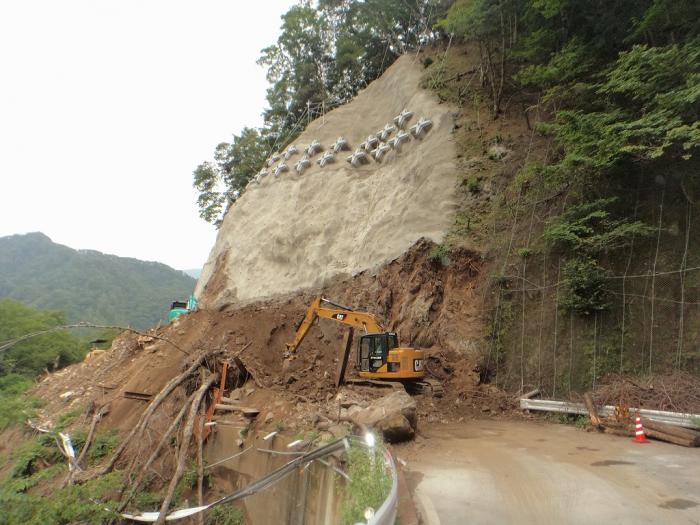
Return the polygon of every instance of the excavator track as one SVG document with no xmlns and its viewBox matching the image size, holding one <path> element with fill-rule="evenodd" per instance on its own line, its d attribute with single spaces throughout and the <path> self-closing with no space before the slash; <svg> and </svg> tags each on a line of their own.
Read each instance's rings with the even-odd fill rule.
<svg viewBox="0 0 700 525">
<path fill-rule="evenodd" d="M 444 388 L 441 382 L 435 379 L 431 378 L 425 378 L 422 382 L 426 383 L 431 392 L 432 396 L 438 398 L 443 397 L 444 393 Z"/>
<path fill-rule="evenodd" d="M 416 381 L 406 382 L 405 386 L 409 393 L 416 394 L 430 394 L 432 397 L 439 398 L 443 397 L 444 393 L 444 388 L 442 384 L 439 380 L 431 378 L 426 378 Z"/>
</svg>

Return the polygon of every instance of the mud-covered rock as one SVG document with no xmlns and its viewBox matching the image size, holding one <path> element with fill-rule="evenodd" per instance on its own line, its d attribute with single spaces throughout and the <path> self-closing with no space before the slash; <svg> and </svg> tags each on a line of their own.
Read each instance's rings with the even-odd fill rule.
<svg viewBox="0 0 700 525">
<path fill-rule="evenodd" d="M 412 439 L 415 434 L 415 428 L 411 424 L 408 419 L 401 414 L 397 412 L 386 418 L 385 418 L 378 422 L 377 427 L 382 433 L 383 436 L 386 441 L 391 443 L 405 441 Z"/>
<path fill-rule="evenodd" d="M 385 439 L 392 442 L 407 440 L 414 436 L 417 425 L 417 410 L 415 400 L 403 390 L 396 390 L 390 394 L 374 401 L 366 408 L 355 406 L 348 408 L 348 415 L 354 422 L 382 431 Z"/>
</svg>

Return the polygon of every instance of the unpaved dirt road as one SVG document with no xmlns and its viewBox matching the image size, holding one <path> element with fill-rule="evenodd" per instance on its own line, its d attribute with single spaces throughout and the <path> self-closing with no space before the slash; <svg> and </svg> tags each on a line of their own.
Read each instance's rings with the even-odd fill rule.
<svg viewBox="0 0 700 525">
<path fill-rule="evenodd" d="M 433 425 L 421 429 L 422 439 L 396 450 L 398 456 L 407 461 L 409 483 L 415 491 L 415 500 L 427 525 L 532 524 L 700 524 L 700 451 L 658 442 L 638 444 L 627 438 L 588 433 L 571 426 L 541 423 L 485 420 L 445 425 Z"/>
</svg>

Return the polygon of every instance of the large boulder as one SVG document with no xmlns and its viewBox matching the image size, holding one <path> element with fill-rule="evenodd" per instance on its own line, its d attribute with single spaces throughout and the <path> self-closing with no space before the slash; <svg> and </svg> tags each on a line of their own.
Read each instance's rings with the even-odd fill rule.
<svg viewBox="0 0 700 525">
<path fill-rule="evenodd" d="M 397 390 L 373 402 L 368 407 L 364 408 L 353 406 L 348 409 L 348 416 L 355 422 L 381 431 L 385 440 L 389 442 L 397 442 L 412 439 L 417 427 L 417 410 L 415 400 L 403 390 Z"/>
</svg>

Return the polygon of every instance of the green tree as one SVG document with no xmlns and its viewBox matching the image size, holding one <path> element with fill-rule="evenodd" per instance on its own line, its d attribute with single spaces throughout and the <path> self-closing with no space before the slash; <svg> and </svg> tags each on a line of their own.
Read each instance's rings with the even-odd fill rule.
<svg viewBox="0 0 700 525">
<path fill-rule="evenodd" d="M 507 65 L 510 54 L 518 39 L 518 20 L 521 16 L 523 2 L 516 0 L 460 0 L 451 7 L 447 17 L 439 23 L 445 30 L 466 41 L 476 43 L 479 52 L 481 76 L 488 88 L 492 103 L 492 110 L 495 115 L 500 112 L 507 74 Z"/>
<path fill-rule="evenodd" d="M 232 143 L 220 143 L 215 150 L 214 162 L 204 162 L 197 167 L 194 172 L 194 187 L 199 191 L 198 202 L 201 217 L 205 220 L 219 226 L 228 208 L 242 193 L 247 185 L 260 169 L 268 153 L 269 145 L 256 129 L 250 128 L 244 128 L 240 135 L 234 135 Z"/>
<path fill-rule="evenodd" d="M 15 374 L 33 378 L 46 369 L 53 370 L 81 360 L 88 349 L 88 344 L 68 333 L 58 331 L 37 336 L 0 351 L 0 375 Z M 41 311 L 32 309 L 12 300 L 0 300 L 0 346 L 19 337 L 67 324 L 63 313 L 58 311 Z"/>
<path fill-rule="evenodd" d="M 307 104 L 316 104 L 328 99 L 328 72 L 332 59 L 332 39 L 325 18 L 314 8 L 304 5 L 296 5 L 282 16 L 281 33 L 276 44 L 263 49 L 258 64 L 267 67 L 267 79 L 270 83 L 267 99 L 270 106 L 264 115 L 267 130 L 278 139 L 286 132 L 294 128 L 307 109 Z"/>
<path fill-rule="evenodd" d="M 242 194 L 249 180 L 260 170 L 267 155 L 283 148 L 303 130 L 308 120 L 316 118 L 322 106 L 328 109 L 351 99 L 358 91 L 383 73 L 399 55 L 429 40 L 433 35 L 432 26 L 434 21 L 446 12 L 447 0 L 320 0 L 315 8 L 309 1 L 293 6 L 282 16 L 281 32 L 276 42 L 262 50 L 258 63 L 267 69 L 267 78 L 270 84 L 267 93 L 268 108 L 264 111 L 264 126 L 258 130 L 247 128 L 229 144 L 225 143 L 216 147 L 213 160 L 201 163 L 194 171 L 194 185 L 198 192 L 200 217 L 218 226 L 230 205 Z"/>
</svg>

